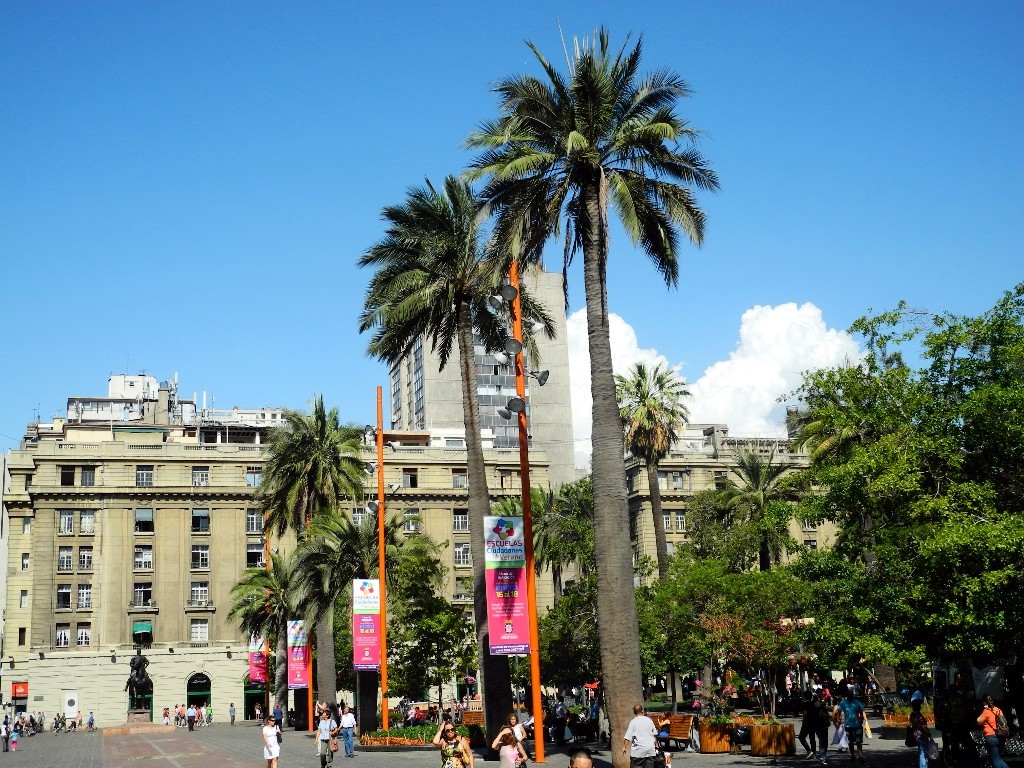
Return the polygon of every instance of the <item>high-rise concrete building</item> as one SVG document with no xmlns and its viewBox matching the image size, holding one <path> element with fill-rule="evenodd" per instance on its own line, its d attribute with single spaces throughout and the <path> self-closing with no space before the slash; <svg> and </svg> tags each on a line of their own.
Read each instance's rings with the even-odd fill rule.
<svg viewBox="0 0 1024 768">
<path fill-rule="evenodd" d="M 579 478 L 574 463 L 568 356 L 562 275 L 531 268 L 523 277 L 525 287 L 547 310 L 554 322 L 555 338 L 537 337 L 539 368 L 550 372 L 543 387 L 535 377 L 527 377 L 527 408 L 531 449 L 543 451 L 548 461 L 548 480 L 556 487 Z M 444 370 L 439 370 L 440 360 L 425 338 L 417 341 L 411 353 L 390 368 L 391 425 L 393 429 L 410 431 L 447 432 L 453 435 L 464 434 L 464 413 L 458 349 L 454 348 Z M 505 420 L 497 413 L 516 392 L 512 363 L 502 364 L 478 343 L 475 350 L 476 389 L 482 435 L 496 449 L 518 449 L 517 420 Z"/>
</svg>

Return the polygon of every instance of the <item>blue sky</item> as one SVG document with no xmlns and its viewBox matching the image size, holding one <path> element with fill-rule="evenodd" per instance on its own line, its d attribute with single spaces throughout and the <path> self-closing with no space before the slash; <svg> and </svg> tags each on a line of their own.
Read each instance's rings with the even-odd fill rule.
<svg viewBox="0 0 1024 768">
<path fill-rule="evenodd" d="M 375 385 L 386 383 L 385 367 L 367 358 L 355 322 L 369 275 L 353 266 L 359 254 L 381 234 L 379 209 L 402 199 L 408 186 L 461 171 L 472 156 L 460 145 L 474 125 L 496 115 L 491 83 L 504 76 L 539 70 L 523 41 L 531 38 L 554 61 L 563 61 L 558 24 L 568 40 L 606 23 L 614 39 L 643 34 L 647 69 L 669 66 L 688 80 L 695 93 L 680 109 L 705 134 L 701 147 L 721 177 L 722 192 L 700 197 L 709 218 L 705 247 L 685 253 L 678 290 L 668 290 L 620 232 L 612 237 L 610 308 L 636 333 L 635 347 L 665 358 L 694 383 L 758 336 L 763 361 L 783 347 L 790 382 L 831 329 L 842 329 L 869 308 L 888 309 L 902 298 L 919 308 L 977 314 L 1020 279 L 1024 199 L 1024 5 L 1018 2 L 863 2 L 465 3 L 7 2 L 0 13 L 0 304 L 5 318 L 0 386 L 0 449 L 14 447 L 37 406 L 44 420 L 63 409 L 67 395 L 103 394 L 108 374 L 144 370 L 163 380 L 178 370 L 183 392 L 206 390 L 219 407 L 271 405 L 302 407 L 316 391 L 354 422 L 372 419 Z M 723 375 L 732 385 L 756 383 L 769 375 L 755 366 Z M 714 415 L 742 425 L 748 407 L 740 396 Z M 571 312 L 583 306 L 579 267 L 571 275 Z M 790 333 L 799 315 L 818 331 Z"/>
</svg>

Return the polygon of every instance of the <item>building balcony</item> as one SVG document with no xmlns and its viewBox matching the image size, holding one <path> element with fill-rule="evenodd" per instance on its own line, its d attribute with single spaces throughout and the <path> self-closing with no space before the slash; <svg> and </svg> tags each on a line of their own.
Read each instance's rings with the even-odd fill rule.
<svg viewBox="0 0 1024 768">
<path fill-rule="evenodd" d="M 186 611 L 195 612 L 215 612 L 215 606 L 213 600 L 209 599 L 190 599 L 186 601 L 185 608 Z"/>
<path fill-rule="evenodd" d="M 134 600 L 128 603 L 127 610 L 129 614 L 154 614 L 159 613 L 159 609 L 155 600 L 150 600 L 136 601 Z"/>
</svg>

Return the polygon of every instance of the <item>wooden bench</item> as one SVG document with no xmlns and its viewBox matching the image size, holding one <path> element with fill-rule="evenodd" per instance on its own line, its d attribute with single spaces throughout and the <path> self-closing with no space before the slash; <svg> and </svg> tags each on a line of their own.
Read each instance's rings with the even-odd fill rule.
<svg viewBox="0 0 1024 768">
<path fill-rule="evenodd" d="M 691 746 L 692 730 L 695 718 L 695 715 L 669 715 L 669 733 L 668 742 L 674 742 L 677 748 L 684 744 L 687 747 Z"/>
<path fill-rule="evenodd" d="M 474 725 L 483 726 L 484 722 L 484 714 L 482 710 L 465 710 L 462 714 L 461 724 L 469 726 Z"/>
</svg>

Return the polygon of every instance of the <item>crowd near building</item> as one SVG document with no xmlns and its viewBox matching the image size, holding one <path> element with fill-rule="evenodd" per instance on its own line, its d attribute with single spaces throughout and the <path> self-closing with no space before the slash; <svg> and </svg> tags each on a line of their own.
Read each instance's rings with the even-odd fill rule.
<svg viewBox="0 0 1024 768">
<path fill-rule="evenodd" d="M 0 691 L 15 709 L 69 715 L 93 710 L 99 727 L 124 723 L 130 658 L 141 650 L 149 660 L 148 673 L 153 682 L 151 713 L 182 703 L 206 704 L 223 713 L 232 701 L 248 718 L 264 699 L 264 687 L 247 681 L 247 639 L 228 617 L 231 589 L 247 568 L 263 567 L 271 549 L 292 547 L 295 540 L 269 541 L 255 496 L 262 482 L 268 432 L 284 422 L 281 408 L 206 408 L 206 394 L 181 397 L 177 375 L 163 382 L 149 375 L 110 375 L 105 396 L 72 396 L 63 415 L 29 425 L 19 447 L 0 461 L 0 553 L 7 561 L 0 672 Z M 426 345 L 417 345 L 410 356 L 391 369 L 391 428 L 385 431 L 386 508 L 408 518 L 403 531 L 446 541 L 447 597 L 471 611 L 473 587 L 467 507 L 466 447 L 456 360 L 441 375 Z M 802 467 L 805 458 L 787 453 L 785 441 L 729 439 L 725 425 L 690 425 L 658 472 L 670 543 L 686 540 L 686 498 L 724 478 L 740 447 L 776 452 L 777 459 Z M 544 341 L 545 386 L 534 375 L 529 393 L 531 483 L 555 488 L 580 476 L 574 467 L 564 318 L 554 341 Z M 478 348 L 476 364 L 488 485 L 493 498 L 521 493 L 517 435 L 497 411 L 514 386 L 508 364 Z M 647 480 L 643 464 L 627 457 L 633 529 L 622 534 L 633 538 L 638 554 L 655 555 Z M 537 580 L 541 611 L 554 599 L 551 578 Z M 821 531 L 795 531 L 809 547 L 826 544 Z M 542 279 L 533 289 L 561 296 L 561 283 Z M 366 513 L 360 499 L 349 511 L 357 520 Z M 366 445 L 367 461 L 374 461 L 373 446 Z"/>
</svg>

